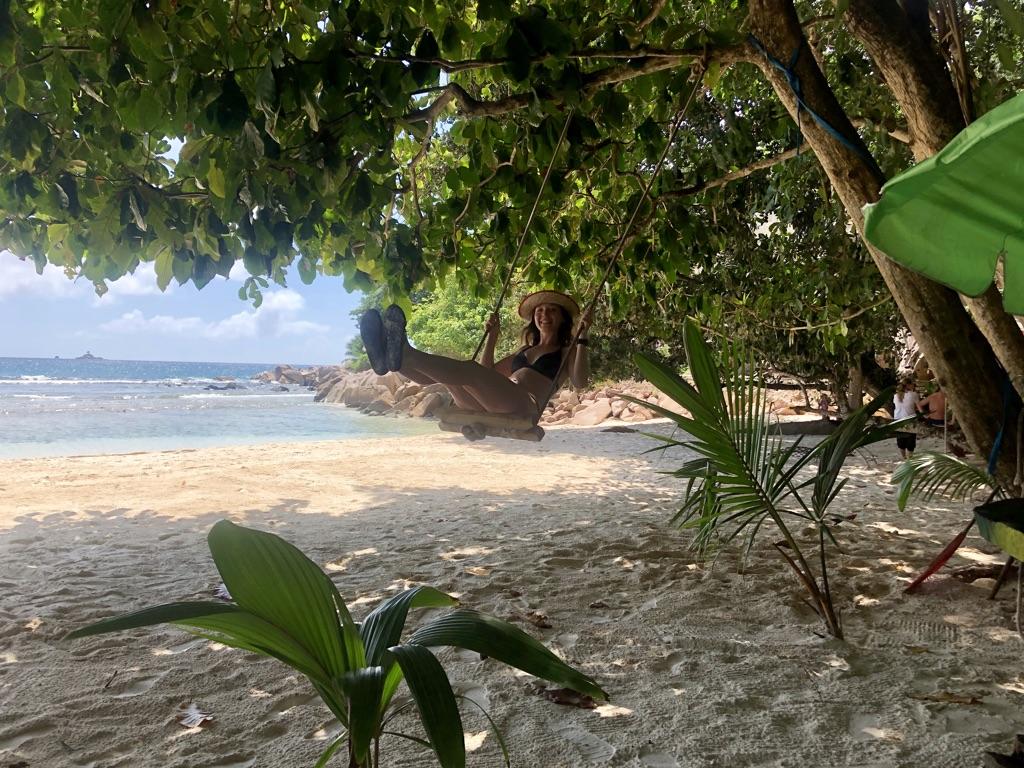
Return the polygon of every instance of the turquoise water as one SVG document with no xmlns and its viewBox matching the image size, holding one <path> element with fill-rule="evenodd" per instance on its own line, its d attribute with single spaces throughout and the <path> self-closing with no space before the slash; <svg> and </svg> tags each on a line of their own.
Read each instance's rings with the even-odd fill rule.
<svg viewBox="0 0 1024 768">
<path fill-rule="evenodd" d="M 366 416 L 345 407 L 313 403 L 313 392 L 290 384 L 286 392 L 273 390 L 281 385 L 253 381 L 251 377 L 274 366 L 270 364 L 253 364 L 18 358 L 0 358 L 0 458 L 101 454 L 271 442 L 336 439 L 358 439 L 426 433 L 436 430 L 436 425 L 421 420 Z M 217 392 L 206 387 L 224 386 L 227 380 L 232 380 L 241 388 Z"/>
</svg>

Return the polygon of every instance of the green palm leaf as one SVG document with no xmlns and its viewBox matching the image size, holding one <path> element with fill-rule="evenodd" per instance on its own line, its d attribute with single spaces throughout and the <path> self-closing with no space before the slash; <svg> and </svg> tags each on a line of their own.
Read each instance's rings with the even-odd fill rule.
<svg viewBox="0 0 1024 768">
<path fill-rule="evenodd" d="M 218 570 L 234 601 L 242 608 L 279 627 L 287 627 L 296 640 L 304 646 L 334 678 L 365 665 L 363 646 L 356 627 L 335 586 L 322 570 L 293 545 L 272 534 L 242 527 L 223 519 L 215 524 L 208 535 L 208 543 Z"/>
<path fill-rule="evenodd" d="M 286 631 L 232 604 L 203 602 L 182 602 L 153 607 L 98 622 L 69 633 L 68 639 L 161 624 L 173 624 L 228 646 L 277 658 L 316 681 L 326 682 L 328 675 L 321 664 L 310 654 L 306 648 Z"/>
<path fill-rule="evenodd" d="M 429 607 L 444 607 L 458 605 L 458 600 L 429 586 L 419 586 L 402 592 L 384 601 L 366 616 L 360 627 L 360 633 L 366 649 L 367 664 L 381 664 L 388 648 L 398 644 L 410 609 Z"/>
<path fill-rule="evenodd" d="M 446 674 L 440 663 L 429 650 L 421 645 L 410 644 L 391 647 L 388 651 L 400 667 L 419 710 L 422 722 L 442 768 L 465 768 L 465 747 L 462 723 L 457 703 Z"/>
<path fill-rule="evenodd" d="M 379 736 L 380 720 L 380 701 L 383 689 L 384 672 L 381 666 L 371 666 L 345 673 L 340 679 L 340 686 L 347 697 L 349 710 L 348 725 L 353 754 L 360 765 L 365 761 L 374 738 Z"/>
<path fill-rule="evenodd" d="M 897 500 L 899 510 L 904 510 L 911 496 L 916 496 L 926 500 L 940 496 L 956 501 L 966 501 L 978 491 L 997 487 L 995 479 L 987 473 L 984 468 L 970 464 L 954 456 L 933 452 L 924 452 L 916 454 L 899 466 L 893 474 L 892 482 L 899 486 Z"/>
<path fill-rule="evenodd" d="M 472 650 L 538 677 L 589 695 L 594 698 L 607 699 L 607 695 L 592 679 L 569 666 L 530 635 L 504 621 L 466 609 L 460 609 L 437 619 L 418 629 L 409 637 L 408 644 L 428 646 L 451 646 Z"/>
</svg>

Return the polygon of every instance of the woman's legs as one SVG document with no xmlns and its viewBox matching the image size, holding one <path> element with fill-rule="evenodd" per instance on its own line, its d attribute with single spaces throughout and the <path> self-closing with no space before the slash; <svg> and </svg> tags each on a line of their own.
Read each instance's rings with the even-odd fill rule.
<svg viewBox="0 0 1024 768">
<path fill-rule="evenodd" d="M 406 344 L 402 357 L 402 365 L 398 372 L 417 382 L 426 379 L 448 386 L 458 406 L 495 413 L 509 414 L 513 413 L 532 414 L 536 407 L 527 391 L 493 369 L 484 367 L 473 361 L 457 360 L 420 351 Z"/>
<path fill-rule="evenodd" d="M 405 376 L 416 383 L 426 386 L 441 383 L 447 388 L 452 397 L 455 404 L 460 408 L 468 410 L 480 411 L 485 410 L 484 406 L 463 386 L 440 382 L 406 365 L 399 370 Z"/>
</svg>

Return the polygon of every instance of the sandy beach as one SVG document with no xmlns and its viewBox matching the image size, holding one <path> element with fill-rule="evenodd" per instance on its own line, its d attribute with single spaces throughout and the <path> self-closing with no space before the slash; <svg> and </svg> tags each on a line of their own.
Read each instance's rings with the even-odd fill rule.
<svg viewBox="0 0 1024 768">
<path fill-rule="evenodd" d="M 204 539 L 212 523 L 223 518 L 279 533 L 329 571 L 357 618 L 392 591 L 424 582 L 456 595 L 467 605 L 518 623 L 603 684 L 612 702 L 592 710 L 561 706 L 538 695 L 532 679 L 470 653 L 441 652 L 455 688 L 486 708 L 503 730 L 515 766 L 652 768 L 772 766 L 979 767 L 984 749 L 1007 751 L 1024 713 L 1024 645 L 1014 630 L 1014 586 L 988 602 L 989 581 L 966 583 L 943 573 L 912 597 L 902 587 L 969 519 L 968 505 L 915 504 L 900 514 L 889 479 L 898 455 L 889 443 L 850 463 L 851 483 L 832 509 L 854 517 L 836 530 L 845 553 L 835 556 L 832 572 L 847 635 L 845 642 L 824 638 L 793 577 L 764 536 L 741 574 L 734 552 L 702 565 L 688 549 L 690 534 L 668 526 L 684 489 L 662 471 L 682 462 L 682 455 L 641 455 L 653 443 L 642 435 L 556 427 L 541 444 L 491 440 L 473 445 L 454 435 L 222 448 L 110 456 L 0 461 L 0 764 L 3 768 L 159 766 L 165 768 L 309 767 L 337 728 L 306 682 L 278 662 L 251 656 L 166 628 L 66 642 L 65 632 L 100 618 L 168 601 L 211 597 L 219 581 Z M 482 716 L 464 712 L 470 767 L 500 766 L 502 758 Z M 428 766 L 434 758 L 417 745 L 391 737 L 382 745 L 388 766 Z M 1003 558 L 973 534 L 952 564 L 997 563 Z M 215 717 L 202 728 L 185 729 L 175 721 L 180 707 L 193 701 Z M 419 733 L 408 718 L 398 727 Z"/>
</svg>

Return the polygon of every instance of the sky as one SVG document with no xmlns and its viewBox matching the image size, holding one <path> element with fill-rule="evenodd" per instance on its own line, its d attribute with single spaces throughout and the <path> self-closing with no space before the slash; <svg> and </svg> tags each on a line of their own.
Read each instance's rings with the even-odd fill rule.
<svg viewBox="0 0 1024 768">
<path fill-rule="evenodd" d="M 158 289 L 152 263 L 140 264 L 135 273 L 108 284 L 109 292 L 100 298 L 89 281 L 72 281 L 50 264 L 37 276 L 33 262 L 23 262 L 8 251 L 0 251 L 0 340 L 0 357 L 76 357 L 87 352 L 108 359 L 181 361 L 244 362 L 271 364 L 337 364 L 343 359 L 346 346 L 357 330 L 350 313 L 360 300 L 360 293 L 347 294 L 339 277 L 318 276 L 312 285 L 304 285 L 295 273 L 288 274 L 287 289 L 274 285 L 264 291 L 264 302 L 258 309 L 236 295 L 247 275 L 240 261 L 227 279 L 217 277 L 199 292 L 191 282 L 179 287 L 174 280 L 164 293 Z"/>
</svg>

